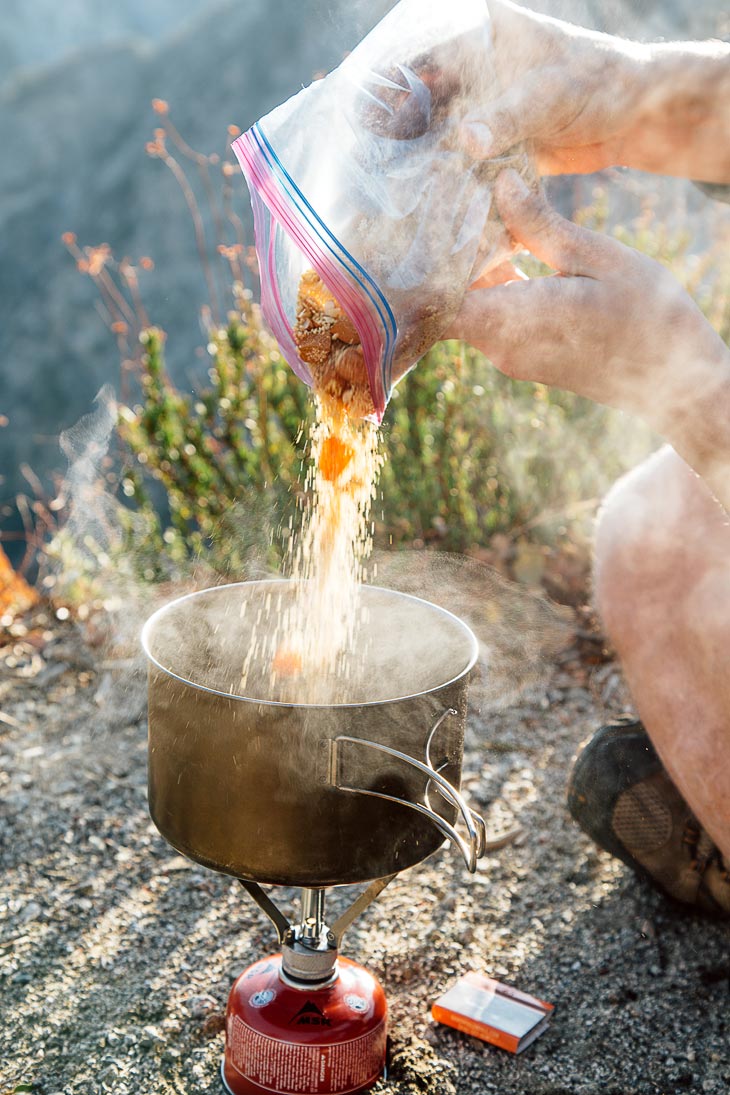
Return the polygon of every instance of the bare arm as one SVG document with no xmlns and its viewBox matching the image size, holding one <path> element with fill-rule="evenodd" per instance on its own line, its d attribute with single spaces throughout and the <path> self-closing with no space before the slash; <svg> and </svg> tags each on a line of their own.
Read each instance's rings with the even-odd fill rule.
<svg viewBox="0 0 730 1095">
<path fill-rule="evenodd" d="M 636 116 L 625 138 L 623 160 L 624 164 L 647 171 L 720 183 L 730 182 L 730 45 L 713 41 L 704 43 L 659 44 L 650 46 L 648 59 L 641 67 L 642 91 L 638 99 Z"/>
<path fill-rule="evenodd" d="M 710 182 L 730 182 L 730 45 L 718 41 L 646 45 L 603 34 L 531 12 L 507 0 L 492 0 L 495 61 L 503 93 L 494 101 L 469 112 L 472 151 L 485 157 L 498 155 L 521 140 L 531 141 L 542 174 L 584 173 L 619 164 L 657 173 L 684 176 Z"/>
</svg>

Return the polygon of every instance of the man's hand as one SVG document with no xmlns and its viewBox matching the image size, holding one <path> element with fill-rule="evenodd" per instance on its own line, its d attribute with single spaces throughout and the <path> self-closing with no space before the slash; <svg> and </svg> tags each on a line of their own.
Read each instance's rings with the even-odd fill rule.
<svg viewBox="0 0 730 1095">
<path fill-rule="evenodd" d="M 464 142 L 475 157 L 494 158 L 521 141 L 530 142 L 541 174 L 589 173 L 615 164 L 653 172 L 717 182 L 730 182 L 730 46 L 719 42 L 646 45 L 595 32 L 531 12 L 507 0 L 490 0 L 496 70 L 503 92 L 493 102 L 468 112 L 463 128 Z"/>
<path fill-rule="evenodd" d="M 640 68 L 647 55 L 646 47 L 579 27 L 527 10 L 507 0 L 494 0 L 489 4 L 492 18 L 495 65 L 503 93 L 484 109 L 476 109 L 467 116 L 463 134 L 473 153 L 488 158 L 499 155 L 521 141 L 531 141 L 539 170 L 542 174 L 587 173 L 621 162 L 622 148 L 629 120 L 634 115 L 641 86 Z"/>
<path fill-rule="evenodd" d="M 640 415 L 662 434 L 700 474 L 710 474 L 709 464 L 719 458 L 726 472 L 730 466 L 730 352 L 683 288 L 662 265 L 615 240 L 579 227 L 561 218 L 542 197 L 531 192 L 514 171 L 501 174 L 495 187 L 498 209 L 512 237 L 557 271 L 556 275 L 471 290 L 446 337 L 461 338 L 481 350 L 502 371 L 511 377 L 549 384 Z"/>
</svg>

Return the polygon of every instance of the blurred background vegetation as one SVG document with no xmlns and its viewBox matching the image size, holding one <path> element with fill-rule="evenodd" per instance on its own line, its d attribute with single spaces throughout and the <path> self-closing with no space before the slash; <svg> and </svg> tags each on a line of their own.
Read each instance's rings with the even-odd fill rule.
<svg viewBox="0 0 730 1095">
<path fill-rule="evenodd" d="M 107 245 L 80 247 L 71 233 L 64 238 L 80 272 L 94 280 L 121 355 L 122 399 L 116 409 L 116 443 L 102 458 L 103 490 L 119 502 L 100 544 L 86 538 L 79 565 L 79 518 L 46 549 L 62 564 L 65 595 L 73 600 L 89 594 L 88 578 L 110 547 L 146 580 L 173 580 L 201 561 L 219 576 L 242 578 L 255 566 L 276 568 L 285 549 L 290 523 L 307 503 L 304 491 L 308 425 L 314 408 L 309 391 L 290 370 L 262 323 L 256 295 L 256 261 L 229 202 L 236 165 L 194 151 L 174 127 L 166 102 L 154 101 L 160 124 L 146 150 L 170 169 L 183 190 L 194 224 L 209 298 L 202 307 L 208 364 L 205 381 L 189 391 L 175 384 L 166 363 L 167 334 L 149 321 L 138 279 L 153 266 L 150 260 L 116 262 Z M 585 599 L 588 584 L 590 530 L 599 501 L 607 486 L 657 444 L 641 423 L 568 393 L 502 377 L 480 353 L 456 342 L 438 343 L 396 389 L 381 430 L 386 461 L 374 514 L 378 546 L 433 547 L 473 555 L 521 581 L 545 588 L 556 599 L 577 605 Z M 730 258 L 724 240 L 716 240 L 701 257 L 690 252 L 691 236 L 665 228 L 648 207 L 630 224 L 611 229 L 606 194 L 596 191 L 592 205 L 577 214 L 582 223 L 614 234 L 667 264 L 695 297 L 724 338 L 730 337 Z M 524 260 L 533 277 L 545 272 L 533 259 Z M 201 211 L 195 181 L 212 210 Z"/>
<path fill-rule="evenodd" d="M 309 394 L 285 366 L 260 322 L 245 183 L 230 158 L 231 120 L 245 128 L 315 74 L 334 66 L 393 2 L 353 5 L 342 0 L 250 0 L 123 1 L 113 6 L 73 0 L 61 10 L 52 0 L 30 0 L 0 16 L 0 139 L 0 223 L 5 243 L 0 261 L 0 541 L 16 565 L 35 575 L 36 549 L 53 545 L 54 565 L 74 581 L 119 559 L 145 578 L 174 578 L 202 560 L 220 575 L 237 574 L 255 558 L 274 566 L 291 513 L 301 504 Z M 566 601 L 586 597 L 590 529 L 601 495 L 613 480 L 656 444 L 636 422 L 560 392 L 508 381 L 472 350 L 442 343 L 399 385 L 381 430 L 387 457 L 376 514 L 378 543 L 465 551 Z M 551 201 L 669 263 L 727 338 L 727 209 L 719 209 L 688 182 L 609 171 L 599 177 L 550 180 Z M 534 0 L 531 7 L 636 39 L 727 34 L 726 4 L 705 0 L 695 5 L 626 0 Z M 98 458 L 87 453 L 82 477 L 72 468 L 81 442 L 69 425 L 84 415 L 103 382 L 112 382 L 118 406 L 108 396 Z M 72 473 L 59 472 L 58 429 L 66 429 Z M 69 518 L 73 506 L 106 515 L 90 529 Z M 177 130 L 159 94 L 175 105 Z M 74 263 L 56 242 L 63 232 Z M 150 100 L 157 129 L 150 137 Z"/>
</svg>

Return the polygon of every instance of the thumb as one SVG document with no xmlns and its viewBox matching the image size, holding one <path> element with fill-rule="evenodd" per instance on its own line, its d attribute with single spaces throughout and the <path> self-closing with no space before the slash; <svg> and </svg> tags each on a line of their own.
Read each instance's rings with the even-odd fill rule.
<svg viewBox="0 0 730 1095">
<path fill-rule="evenodd" d="M 610 263 L 615 262 L 618 242 L 576 225 L 562 217 L 547 201 L 541 188 L 536 191 L 531 190 L 515 170 L 510 169 L 502 172 L 495 183 L 495 197 L 498 211 L 507 230 L 514 240 L 526 248 L 538 259 L 563 274 L 597 277 L 604 275 Z"/>
</svg>

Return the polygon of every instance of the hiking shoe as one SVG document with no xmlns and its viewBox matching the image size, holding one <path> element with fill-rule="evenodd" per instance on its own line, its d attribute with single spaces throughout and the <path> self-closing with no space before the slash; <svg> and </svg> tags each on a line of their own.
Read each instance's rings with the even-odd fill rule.
<svg viewBox="0 0 730 1095">
<path fill-rule="evenodd" d="M 599 729 L 578 754 L 569 780 L 568 805 L 571 814 L 582 829 L 600 846 L 646 877 L 671 898 L 716 916 L 730 917 L 730 872 L 718 849 L 696 819 L 664 769 L 642 723 L 629 718 L 623 718 Z"/>
</svg>

